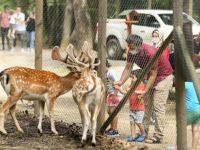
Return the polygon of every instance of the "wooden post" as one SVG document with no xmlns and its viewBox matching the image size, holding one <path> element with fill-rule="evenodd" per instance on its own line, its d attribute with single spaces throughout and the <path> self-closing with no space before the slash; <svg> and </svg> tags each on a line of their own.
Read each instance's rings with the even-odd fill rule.
<svg viewBox="0 0 200 150">
<path fill-rule="evenodd" d="M 98 74 L 102 79 L 105 82 L 103 83 L 107 82 L 105 81 L 106 63 L 106 29 L 107 11 L 107 0 L 99 0 L 99 8 L 98 15 L 99 13 L 98 28 L 98 46 L 97 46 L 99 54 L 99 58 L 101 61 L 101 63 L 98 69 Z M 105 102 L 103 102 L 100 112 L 99 116 L 98 117 L 97 129 L 99 130 L 103 123 L 104 123 L 105 119 Z M 106 95 L 101 95 L 104 96 Z"/>
<path fill-rule="evenodd" d="M 186 120 L 185 101 L 185 88 L 184 79 L 181 73 L 180 63 L 182 58 L 181 59 L 180 43 L 179 43 L 177 34 L 175 32 L 174 36 L 175 52 L 175 69 L 176 87 L 176 110 L 177 128 L 177 142 L 178 150 L 186 150 L 187 148 L 187 135 Z M 178 26 L 182 27 L 183 23 L 183 18 L 182 14 L 183 10 L 183 0 L 175 0 L 177 1 L 173 1 L 173 8 L 174 24 L 174 28 L 178 27 Z"/>
<path fill-rule="evenodd" d="M 35 68 L 38 69 L 42 69 L 42 43 L 43 35 L 42 37 L 43 29 L 43 0 L 35 0 L 36 8 L 36 17 L 35 22 L 36 26 L 35 43 Z M 38 102 L 35 101 L 34 103 L 35 107 L 34 110 L 34 112 L 37 116 L 39 114 L 39 110 L 37 106 L 38 106 Z"/>
</svg>

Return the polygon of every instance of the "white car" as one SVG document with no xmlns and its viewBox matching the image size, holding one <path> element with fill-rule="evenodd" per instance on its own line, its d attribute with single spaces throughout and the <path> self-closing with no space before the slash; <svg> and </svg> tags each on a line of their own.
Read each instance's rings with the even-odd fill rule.
<svg viewBox="0 0 200 150">
<path fill-rule="evenodd" d="M 160 36 L 164 41 L 173 29 L 173 11 L 171 10 L 154 10 L 150 9 L 146 10 L 145 9 L 141 10 L 137 9 L 133 11 L 136 11 L 139 15 L 135 18 L 134 19 L 139 22 L 138 23 L 132 25 L 132 34 L 136 34 L 142 37 L 144 42 L 150 44 L 151 42 L 151 36 L 152 32 L 154 29 L 158 29 L 160 34 Z M 107 56 L 110 58 L 121 58 L 125 48 L 127 47 L 126 40 L 128 34 L 127 33 L 127 26 L 125 23 L 125 16 L 134 10 L 125 10 L 119 14 L 119 19 L 107 19 L 107 30 L 106 35 L 107 43 Z M 190 16 L 185 13 L 183 13 L 183 18 L 184 22 L 192 21 L 192 28 L 193 36 L 199 35 L 200 31 L 200 24 Z M 95 41 L 97 42 L 97 33 Z"/>
</svg>

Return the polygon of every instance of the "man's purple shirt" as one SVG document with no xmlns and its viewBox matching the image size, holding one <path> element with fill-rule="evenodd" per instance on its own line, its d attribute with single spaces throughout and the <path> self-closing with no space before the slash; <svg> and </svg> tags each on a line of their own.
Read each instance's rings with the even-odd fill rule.
<svg viewBox="0 0 200 150">
<path fill-rule="evenodd" d="M 136 54 L 132 54 L 130 50 L 128 53 L 127 62 L 135 63 L 143 69 L 150 61 L 153 58 L 157 51 L 157 48 L 155 48 L 152 46 L 146 44 L 142 44 L 142 47 L 141 45 L 139 53 Z M 155 85 L 159 82 L 166 78 L 168 76 L 173 73 L 173 70 L 168 59 L 167 59 L 161 55 L 158 59 L 154 64 L 152 68 L 154 70 L 156 70 L 157 68 L 158 74 L 157 72 L 157 77 L 156 77 L 154 85 Z"/>
</svg>

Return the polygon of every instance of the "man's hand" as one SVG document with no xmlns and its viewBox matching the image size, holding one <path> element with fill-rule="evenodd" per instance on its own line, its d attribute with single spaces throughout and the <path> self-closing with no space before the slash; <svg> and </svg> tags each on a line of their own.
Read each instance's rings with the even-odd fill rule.
<svg viewBox="0 0 200 150">
<path fill-rule="evenodd" d="M 116 84 L 117 85 L 114 85 L 115 90 L 119 90 L 118 91 L 120 90 L 120 86 Z"/>
<path fill-rule="evenodd" d="M 114 86 L 118 85 L 119 86 L 123 85 L 122 84 L 122 81 L 119 80 L 119 81 L 114 82 Z"/>
</svg>

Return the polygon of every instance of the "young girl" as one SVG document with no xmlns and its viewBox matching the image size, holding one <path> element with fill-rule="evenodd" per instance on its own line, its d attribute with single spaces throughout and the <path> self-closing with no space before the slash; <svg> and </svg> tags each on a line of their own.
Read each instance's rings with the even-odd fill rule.
<svg viewBox="0 0 200 150">
<path fill-rule="evenodd" d="M 122 95 L 121 93 L 116 90 L 115 90 L 113 85 L 114 81 L 117 81 L 118 79 L 116 75 L 118 73 L 114 73 L 114 71 L 110 69 L 111 66 L 107 60 L 106 62 L 106 80 L 107 92 L 107 96 L 106 103 L 108 108 L 107 111 L 109 115 L 113 112 L 121 100 L 123 96 Z M 109 129 L 104 133 L 108 136 L 118 136 L 119 134 L 118 130 L 117 129 L 118 119 L 117 115 L 113 120 L 110 125 L 110 129 Z"/>
</svg>

